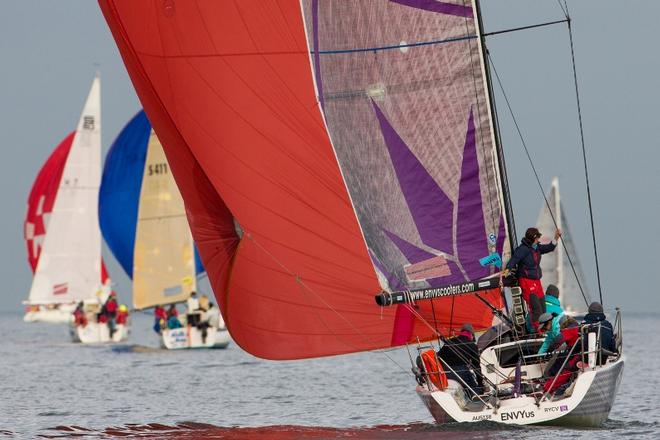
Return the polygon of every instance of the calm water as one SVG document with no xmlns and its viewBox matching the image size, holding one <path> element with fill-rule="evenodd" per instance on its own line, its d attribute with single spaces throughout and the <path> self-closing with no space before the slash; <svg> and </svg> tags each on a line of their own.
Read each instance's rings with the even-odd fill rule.
<svg viewBox="0 0 660 440">
<path fill-rule="evenodd" d="M 414 380 L 408 376 L 409 361 L 405 349 L 384 353 L 370 353 L 315 360 L 288 362 L 263 361 L 247 354 L 233 343 L 228 350 L 171 352 L 158 349 L 157 339 L 150 329 L 151 317 L 143 315 L 134 315 L 133 332 L 128 343 L 120 346 L 83 346 L 70 343 L 67 327 L 41 324 L 24 324 L 19 314 L 0 314 L 0 334 L 4 335 L 0 350 L 0 375 L 2 382 L 0 405 L 0 438 L 221 438 L 242 439 L 257 438 L 293 439 L 346 438 L 386 439 L 503 439 L 533 436 L 538 439 L 579 438 L 660 438 L 660 379 L 655 366 L 660 363 L 656 330 L 660 325 L 660 314 L 624 315 L 626 368 L 619 395 L 605 427 L 598 430 L 504 427 L 492 423 L 438 427 L 414 392 Z"/>
</svg>

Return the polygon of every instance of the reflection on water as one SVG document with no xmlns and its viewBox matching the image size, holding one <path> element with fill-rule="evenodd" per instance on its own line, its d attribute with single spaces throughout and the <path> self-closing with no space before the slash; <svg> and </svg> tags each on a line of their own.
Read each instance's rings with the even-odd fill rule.
<svg viewBox="0 0 660 440">
<path fill-rule="evenodd" d="M 81 346 L 68 342 L 68 330 L 64 327 L 22 323 L 18 314 L 0 314 L 0 334 L 5 335 L 0 350 L 0 370 L 11 374 L 3 383 L 0 405 L 0 438 L 202 438 L 245 439 L 252 438 L 291 439 L 355 438 L 374 439 L 503 439 L 533 436 L 538 439 L 615 438 L 660 438 L 660 416 L 657 412 L 660 380 L 649 367 L 660 362 L 658 351 L 649 351 L 647 330 L 660 326 L 660 315 L 626 315 L 626 368 L 623 382 L 609 421 L 599 430 L 580 430 L 540 427 L 513 427 L 488 423 L 436 426 L 414 391 L 414 380 L 410 377 L 408 356 L 404 350 L 387 352 L 396 364 L 382 354 L 370 353 L 313 360 L 278 362 L 260 360 L 247 354 L 234 344 L 227 350 L 168 351 L 159 349 L 157 339 L 150 329 L 151 317 L 135 315 L 132 335 L 127 344 L 115 346 Z"/>
</svg>

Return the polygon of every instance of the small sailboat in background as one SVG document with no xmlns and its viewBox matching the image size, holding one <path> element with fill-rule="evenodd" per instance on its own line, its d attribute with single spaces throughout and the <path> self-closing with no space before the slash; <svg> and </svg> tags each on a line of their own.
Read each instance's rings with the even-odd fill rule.
<svg viewBox="0 0 660 440">
<path fill-rule="evenodd" d="M 559 288 L 559 299 L 565 313 L 576 316 L 583 315 L 587 312 L 586 305 L 591 303 L 585 280 L 570 231 L 566 216 L 561 203 L 558 177 L 553 177 L 550 191 L 547 195 L 547 205 L 543 205 L 536 223 L 541 231 L 552 231 L 557 227 L 563 231 L 562 238 L 563 246 L 558 246 L 554 252 L 545 255 L 541 261 L 541 267 L 543 274 L 543 281 L 545 285 L 554 284 Z M 550 242 L 550 237 L 543 237 L 541 241 Z M 552 207 L 552 214 L 548 208 L 548 205 Z M 570 255 L 570 263 L 567 255 Z"/>
<path fill-rule="evenodd" d="M 100 79 L 95 77 L 76 130 L 63 140 L 45 163 L 37 176 L 29 196 L 24 231 L 30 266 L 35 273 L 27 302 L 29 308 L 23 320 L 63 323 L 70 323 L 77 302 L 84 301 L 90 308 L 99 307 L 99 300 L 96 294 L 109 279 L 101 257 L 101 236 L 98 224 L 97 205 L 101 163 L 100 112 Z"/>
<path fill-rule="evenodd" d="M 153 307 L 185 302 L 197 288 L 197 276 L 205 271 L 198 258 L 186 216 L 183 201 L 173 178 L 162 147 L 145 114 L 142 110 L 124 128 L 111 148 L 106 159 L 102 183 L 99 212 L 103 234 L 113 253 L 133 282 L 133 308 L 140 310 Z M 229 342 L 229 335 L 221 319 L 217 326 L 203 329 L 188 324 L 182 319 L 183 327 L 174 329 L 162 328 L 159 334 L 162 346 L 169 349 L 192 348 L 225 348 Z"/>
</svg>

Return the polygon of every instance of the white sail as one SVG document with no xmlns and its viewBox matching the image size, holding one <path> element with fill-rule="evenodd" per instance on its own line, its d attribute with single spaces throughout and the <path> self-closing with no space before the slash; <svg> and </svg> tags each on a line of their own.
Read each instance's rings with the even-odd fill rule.
<svg viewBox="0 0 660 440">
<path fill-rule="evenodd" d="M 187 220 L 183 200 L 172 175 L 159 139 L 152 130 L 148 145 L 141 190 L 134 253 L 133 280 L 133 307 L 140 309 L 164 304 L 184 301 L 196 287 L 196 281 L 193 239 Z"/>
<path fill-rule="evenodd" d="M 93 82 L 80 119 L 59 185 L 55 202 L 48 224 L 48 228 L 34 276 L 28 302 L 36 304 L 66 303 L 93 298 L 101 282 L 101 236 L 98 221 L 98 195 L 101 171 L 101 131 L 100 80 L 97 76 Z"/>
<path fill-rule="evenodd" d="M 551 234 L 558 226 L 563 232 L 562 238 L 564 246 L 558 245 L 555 251 L 544 255 L 541 261 L 541 267 L 543 275 L 543 283 L 546 288 L 550 284 L 554 284 L 559 288 L 561 305 L 567 312 L 584 312 L 587 308 L 587 302 L 590 302 L 583 273 L 576 253 L 568 224 L 561 204 L 558 179 L 554 176 L 550 191 L 547 197 L 548 203 L 552 209 L 552 217 L 546 205 L 540 211 L 537 223 L 539 230 L 545 234 Z M 551 237 L 544 237 L 541 241 L 549 241 Z M 570 261 L 565 252 L 564 245 L 570 256 Z M 575 270 L 575 274 L 571 266 L 571 261 Z M 553 222 L 553 215 L 557 225 Z M 587 301 L 583 298 L 583 291 Z"/>
</svg>

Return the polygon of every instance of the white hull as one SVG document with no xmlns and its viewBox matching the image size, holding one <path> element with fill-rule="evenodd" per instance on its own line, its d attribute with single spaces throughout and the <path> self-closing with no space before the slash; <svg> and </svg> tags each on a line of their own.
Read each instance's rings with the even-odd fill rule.
<svg viewBox="0 0 660 440">
<path fill-rule="evenodd" d="M 206 340 L 202 342 L 202 331 L 195 327 L 184 327 L 177 329 L 167 329 L 162 331 L 161 336 L 161 347 L 168 349 L 192 349 L 196 348 L 219 349 L 226 348 L 230 342 L 229 332 L 225 329 L 217 329 L 209 328 Z"/>
<path fill-rule="evenodd" d="M 70 331 L 73 342 L 80 342 L 84 344 L 112 343 L 121 342 L 127 339 L 130 332 L 130 326 L 126 325 L 117 325 L 111 339 L 108 325 L 104 323 L 89 322 L 86 326 L 71 326 Z"/>
<path fill-rule="evenodd" d="M 73 322 L 73 317 L 72 313 L 75 306 L 71 305 L 72 306 L 61 306 L 57 309 L 44 309 L 36 311 L 27 311 L 22 320 L 25 322 L 41 322 L 59 324 L 67 324 Z"/>
<path fill-rule="evenodd" d="M 542 401 L 538 405 L 533 397 L 524 395 L 520 397 L 500 400 L 498 408 L 488 403 L 469 403 L 469 408 L 460 404 L 465 402 L 463 389 L 457 382 L 449 380 L 449 388 L 442 391 L 436 389 L 430 390 L 425 386 L 417 386 L 418 394 L 438 423 L 493 421 L 506 424 L 526 425 L 531 424 L 543 424 L 561 426 L 598 427 L 606 421 L 613 404 L 622 377 L 624 362 L 623 357 L 614 362 L 580 373 L 575 382 L 571 396 Z"/>
</svg>

